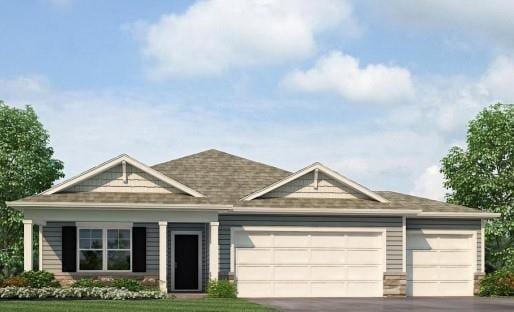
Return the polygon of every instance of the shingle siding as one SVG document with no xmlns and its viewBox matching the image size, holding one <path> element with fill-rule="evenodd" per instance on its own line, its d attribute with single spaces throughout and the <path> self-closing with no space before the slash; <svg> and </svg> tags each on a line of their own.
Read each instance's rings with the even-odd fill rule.
<svg viewBox="0 0 514 312">
<path fill-rule="evenodd" d="M 173 236 L 171 235 L 173 231 L 201 231 L 202 239 L 202 291 L 205 291 L 208 282 L 209 272 L 209 251 L 208 244 L 209 240 L 208 233 L 209 233 L 208 228 L 209 225 L 206 223 L 168 223 L 167 230 L 167 285 L 168 291 L 171 291 L 172 279 L 171 273 L 174 268 L 171 266 L 171 258 L 172 254 L 171 247 L 171 240 Z"/>
<path fill-rule="evenodd" d="M 277 215 L 219 215 L 219 224 L 220 276 L 225 277 L 230 271 L 230 253 L 231 227 L 250 226 L 298 226 L 321 227 L 377 227 L 386 229 L 386 268 L 388 272 L 402 271 L 402 258 L 403 254 L 402 249 L 402 217 L 352 217 L 330 216 L 299 216 Z"/>
<path fill-rule="evenodd" d="M 481 248 L 482 241 L 481 236 L 481 220 L 477 219 L 407 219 L 407 230 L 427 229 L 450 230 L 465 230 L 476 231 L 477 243 L 477 252 L 476 250 L 477 258 L 477 271 L 480 271 L 482 255 Z"/>
</svg>

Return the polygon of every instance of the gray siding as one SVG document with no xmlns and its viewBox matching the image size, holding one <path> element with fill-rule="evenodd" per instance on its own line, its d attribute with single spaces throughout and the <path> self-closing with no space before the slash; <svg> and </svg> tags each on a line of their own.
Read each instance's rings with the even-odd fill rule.
<svg viewBox="0 0 514 312">
<path fill-rule="evenodd" d="M 456 230 L 469 230 L 477 232 L 477 271 L 480 271 L 481 267 L 481 243 L 482 245 L 481 236 L 481 220 L 453 219 L 407 219 L 407 230 L 426 229 Z"/>
<path fill-rule="evenodd" d="M 68 275 L 68 273 L 62 273 L 62 226 L 73 226 L 76 224 L 73 222 L 49 222 L 43 227 L 42 250 L 42 269 L 55 274 L 57 278 L 63 275 Z"/>
<path fill-rule="evenodd" d="M 386 268 L 388 272 L 402 272 L 402 217 L 367 217 L 319 216 L 298 216 L 276 215 L 219 215 L 219 224 L 220 276 L 225 278 L 230 271 L 230 228 L 242 226 L 300 226 L 323 227 L 377 227 L 386 229 L 386 242 L 387 246 L 386 257 Z"/>
<path fill-rule="evenodd" d="M 172 231 L 202 231 L 202 291 L 205 291 L 208 282 L 209 272 L 209 256 L 208 252 L 209 252 L 208 244 L 209 240 L 208 233 L 209 233 L 208 228 L 209 225 L 206 223 L 168 223 L 167 232 L 167 286 L 169 291 L 171 291 L 171 280 L 172 278 L 171 273 L 173 269 L 171 265 L 171 257 L 172 253 L 171 248 Z"/>
<path fill-rule="evenodd" d="M 82 273 L 72 273 L 62 272 L 62 226 L 74 226 L 75 222 L 48 222 L 46 226 L 43 227 L 43 262 L 42 269 L 55 274 L 58 279 L 65 279 L 70 278 L 70 275 L 78 275 Z M 159 240 L 158 223 L 134 223 L 134 226 L 143 227 L 143 226 L 147 228 L 146 263 L 147 265 L 145 273 L 156 274 L 158 275 L 159 269 Z M 85 271 L 84 275 L 91 274 L 86 272 Z M 130 273 L 125 273 L 126 275 L 130 275 Z"/>
</svg>

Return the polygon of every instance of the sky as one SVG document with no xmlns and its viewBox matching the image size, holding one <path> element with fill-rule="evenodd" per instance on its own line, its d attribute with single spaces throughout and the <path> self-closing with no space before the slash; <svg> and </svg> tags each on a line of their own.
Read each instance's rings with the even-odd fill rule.
<svg viewBox="0 0 514 312">
<path fill-rule="evenodd" d="M 362 1 L 340 0 L 256 0 L 192 1 L 0 0 L 0 100 L 16 107 L 33 106 L 50 135 L 56 158 L 64 161 L 66 176 L 70 177 L 120 154 L 126 153 L 149 165 L 213 148 L 294 171 L 317 161 L 374 190 L 390 190 L 436 199 L 444 199 L 440 161 L 453 145 L 465 147 L 466 124 L 483 108 L 497 102 L 514 104 L 514 0 L 418 0 Z"/>
</svg>

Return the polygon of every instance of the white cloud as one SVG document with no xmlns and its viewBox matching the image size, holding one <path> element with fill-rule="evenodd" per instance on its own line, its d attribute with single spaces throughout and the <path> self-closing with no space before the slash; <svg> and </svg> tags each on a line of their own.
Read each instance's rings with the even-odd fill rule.
<svg viewBox="0 0 514 312">
<path fill-rule="evenodd" d="M 283 84 L 289 88 L 306 92 L 319 92 L 327 91 L 336 93 L 345 99 L 355 102 L 374 103 L 387 103 L 402 102 L 407 99 L 411 98 L 414 93 L 413 84 L 410 73 L 407 69 L 395 66 L 390 66 L 382 64 L 369 64 L 365 66 L 360 66 L 358 59 L 340 52 L 334 51 L 320 58 L 312 68 L 304 71 L 298 70 L 288 74 L 283 80 Z"/>
<path fill-rule="evenodd" d="M 440 172 L 440 168 L 436 165 L 432 165 L 424 170 L 423 174 L 416 179 L 414 183 L 414 188 L 412 192 L 413 194 L 424 197 L 437 200 L 444 200 L 445 195 L 446 191 L 443 186 L 443 176 Z"/>
<path fill-rule="evenodd" d="M 417 26 L 447 31 L 451 30 L 455 30 L 467 33 L 476 39 L 477 35 L 487 39 L 493 39 L 504 46 L 513 47 L 514 27 L 514 20 L 513 16 L 514 8 L 514 1 L 510 0 L 471 1 L 467 0 L 419 0 L 415 1 L 405 0 L 393 0 L 384 2 L 370 2 L 370 7 L 380 14 L 390 17 L 393 21 L 397 23 Z"/>
<path fill-rule="evenodd" d="M 304 0 L 300 1 L 290 0 L 277 1 L 265 0 L 242 1 L 236 0 L 197 1 L 182 14 L 173 14 L 163 15 L 158 22 L 143 27 L 141 22 L 135 24 L 137 36 L 143 41 L 143 53 L 152 63 L 151 73 L 158 78 L 181 75 L 209 75 L 218 74 L 233 68 L 263 64 L 272 64 L 303 59 L 316 51 L 317 47 L 315 35 L 336 28 L 354 33 L 356 27 L 352 19 L 352 9 L 346 0 L 324 0 L 316 1 Z"/>
</svg>

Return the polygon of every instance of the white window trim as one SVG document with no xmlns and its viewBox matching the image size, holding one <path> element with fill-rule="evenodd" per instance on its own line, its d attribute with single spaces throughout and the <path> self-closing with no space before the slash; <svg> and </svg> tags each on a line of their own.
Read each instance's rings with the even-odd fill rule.
<svg viewBox="0 0 514 312">
<path fill-rule="evenodd" d="M 186 292 L 189 291 L 202 291 L 202 278 L 203 274 L 202 269 L 202 231 L 172 231 L 171 234 L 170 250 L 171 250 L 170 260 L 171 290 L 174 291 Z M 175 269 L 175 235 L 196 235 L 198 240 L 198 289 L 178 289 L 180 290 L 175 289 L 175 273 L 174 275 Z"/>
<path fill-rule="evenodd" d="M 230 272 L 235 273 L 236 264 L 235 262 L 236 256 L 235 235 L 239 232 L 257 232 L 261 231 L 278 232 L 305 232 L 338 233 L 381 233 L 381 238 L 382 242 L 381 246 L 382 250 L 382 269 L 385 273 L 387 269 L 387 232 L 385 228 L 375 227 L 364 228 L 362 227 L 355 228 L 349 227 L 314 227 L 292 226 L 241 226 L 239 227 L 231 227 L 230 246 Z"/>
<path fill-rule="evenodd" d="M 102 273 L 106 272 L 121 273 L 128 273 L 132 272 L 133 252 L 132 223 L 108 223 L 86 222 L 77 222 L 77 239 L 76 254 L 77 272 L 88 273 Z M 107 234 L 107 230 L 121 230 L 119 229 L 129 230 L 130 244 L 130 270 L 108 270 L 108 259 Z M 95 229 L 102 230 L 102 270 L 80 270 L 80 230 L 82 229 L 94 230 Z"/>
</svg>

